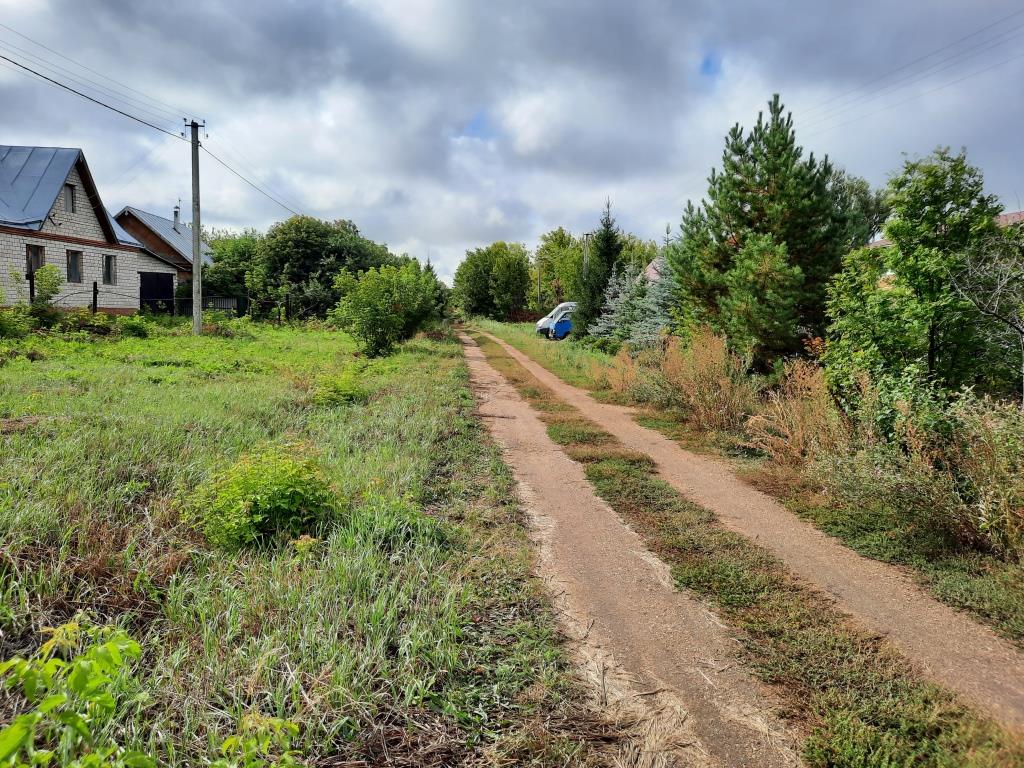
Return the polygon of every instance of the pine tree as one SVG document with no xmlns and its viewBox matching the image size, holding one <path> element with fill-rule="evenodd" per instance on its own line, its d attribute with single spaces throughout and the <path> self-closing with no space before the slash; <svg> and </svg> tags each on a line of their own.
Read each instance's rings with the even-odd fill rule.
<svg viewBox="0 0 1024 768">
<path fill-rule="evenodd" d="M 822 335 L 825 323 L 826 286 L 849 248 L 852 231 L 861 237 L 870 229 L 850 220 L 861 210 L 850 202 L 845 174 L 837 174 L 827 159 L 805 158 L 797 142 L 791 114 L 785 114 L 777 94 L 749 134 L 736 124 L 726 136 L 721 169 L 712 170 L 706 199 L 698 206 L 688 203 L 683 218 L 680 237 L 667 247 L 667 255 L 677 279 L 676 315 L 689 323 L 704 324 L 729 335 L 733 348 L 751 355 L 754 366 L 766 370 L 777 358 L 801 351 L 801 337 Z"/>
<path fill-rule="evenodd" d="M 583 271 L 580 294 L 573 320 L 574 327 L 587 330 L 595 321 L 601 310 L 605 288 L 615 269 L 619 265 L 623 246 L 622 239 L 610 211 L 610 201 L 608 201 L 601 218 L 601 226 L 592 238 L 588 262 Z"/>
</svg>

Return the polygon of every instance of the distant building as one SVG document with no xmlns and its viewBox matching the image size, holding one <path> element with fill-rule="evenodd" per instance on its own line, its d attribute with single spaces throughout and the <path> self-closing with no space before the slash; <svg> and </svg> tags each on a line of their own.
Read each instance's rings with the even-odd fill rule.
<svg viewBox="0 0 1024 768">
<path fill-rule="evenodd" d="M 995 218 L 995 222 L 998 227 L 1003 228 L 1024 223 L 1024 210 L 1015 212 L 1002 214 Z M 880 238 L 867 244 L 867 248 L 884 248 L 892 245 L 891 241 L 886 238 Z"/>
<path fill-rule="evenodd" d="M 127 206 L 114 216 L 116 222 L 130 235 L 140 242 L 148 251 L 159 256 L 178 268 L 178 281 L 191 281 L 193 266 L 193 241 L 191 225 L 182 222 L 179 207 L 175 205 L 171 220 L 131 206 Z M 204 264 L 212 264 L 212 251 L 206 241 L 201 241 L 202 260 Z"/>
<path fill-rule="evenodd" d="M 92 303 L 94 282 L 98 290 L 97 307 L 106 312 L 126 314 L 140 309 L 142 284 L 153 278 L 164 283 L 170 278 L 172 295 L 177 269 L 165 259 L 148 251 L 117 224 L 104 207 L 82 151 L 74 148 L 25 147 L 0 145 L 0 283 L 6 304 L 14 303 L 27 293 L 26 275 L 48 264 L 56 265 L 65 279 L 55 304 L 64 307 L 86 307 Z"/>
</svg>

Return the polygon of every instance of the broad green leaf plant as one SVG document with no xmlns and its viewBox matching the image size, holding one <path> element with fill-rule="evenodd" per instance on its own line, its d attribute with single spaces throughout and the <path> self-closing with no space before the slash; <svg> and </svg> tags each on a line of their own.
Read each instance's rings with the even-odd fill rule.
<svg viewBox="0 0 1024 768">
<path fill-rule="evenodd" d="M 141 647 L 122 630 L 109 627 L 90 627 L 80 617 L 60 627 L 46 630 L 50 638 L 29 658 L 15 657 L 0 664 L 0 677 L 8 689 L 20 689 L 31 708 L 0 732 L 0 766 L 11 768 L 54 765 L 69 768 L 145 768 L 156 763 L 144 754 L 128 750 L 101 734 L 104 726 L 116 711 L 115 684 L 127 665 L 141 656 Z"/>
</svg>

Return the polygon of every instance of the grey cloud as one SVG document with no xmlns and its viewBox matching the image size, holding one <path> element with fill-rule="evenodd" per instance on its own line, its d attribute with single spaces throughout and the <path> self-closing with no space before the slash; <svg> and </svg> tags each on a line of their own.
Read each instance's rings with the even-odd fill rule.
<svg viewBox="0 0 1024 768">
<path fill-rule="evenodd" d="M 798 135 L 806 146 L 880 185 L 900 161 L 900 151 L 927 152 L 937 143 L 966 144 L 993 189 L 1012 206 L 1024 190 L 1016 131 L 1024 110 L 1006 83 L 1019 82 L 1024 62 L 1016 62 L 899 107 L 900 93 L 873 101 L 851 96 L 852 110 L 814 127 L 814 106 L 1017 9 L 1014 0 L 929 2 L 787 3 L 646 0 L 636 2 L 419 0 L 404 5 L 366 0 L 271 3 L 216 0 L 192 6 L 155 2 L 53 0 L 46 9 L 19 5 L 6 23 L 64 53 L 173 105 L 194 110 L 211 122 L 210 147 L 241 151 L 224 158 L 305 210 L 329 218 L 351 218 L 372 238 L 430 251 L 449 275 L 461 250 L 493 238 L 531 242 L 550 226 L 592 227 L 606 195 L 611 195 L 620 223 L 658 240 L 666 221 L 677 222 L 684 200 L 702 196 L 707 171 L 719 160 L 722 137 L 734 120 L 750 125 L 774 90 L 795 110 Z M 163 210 L 188 193 L 187 163 L 170 141 L 127 120 L 0 68 L 5 141 L 82 146 L 106 197 Z M 211 224 L 263 227 L 287 214 L 208 161 L 204 161 L 204 199 Z M 906 93 L 938 87 L 1000 57 L 998 49 L 939 75 Z M 699 62 L 709 53 L 722 62 L 720 75 L 702 76 Z M 459 137 L 482 114 L 479 136 Z M 17 41 L 0 29 L 0 41 Z"/>
</svg>

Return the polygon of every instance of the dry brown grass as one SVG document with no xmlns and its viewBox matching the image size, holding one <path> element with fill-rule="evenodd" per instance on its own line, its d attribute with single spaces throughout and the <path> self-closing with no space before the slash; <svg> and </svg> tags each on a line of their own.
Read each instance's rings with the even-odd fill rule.
<svg viewBox="0 0 1024 768">
<path fill-rule="evenodd" d="M 660 360 L 660 372 L 695 426 L 708 430 L 738 430 L 757 407 L 756 387 L 746 375 L 742 361 L 728 350 L 725 338 L 703 328 L 694 334 L 690 344 L 685 346 L 677 338 L 669 337 Z"/>
<path fill-rule="evenodd" d="M 808 361 L 796 360 L 787 364 L 782 385 L 767 396 L 760 411 L 748 419 L 745 426 L 749 445 L 763 452 L 774 462 L 784 465 L 801 465 L 825 453 L 844 453 L 850 439 L 850 429 L 830 396 L 821 366 Z"/>
</svg>

